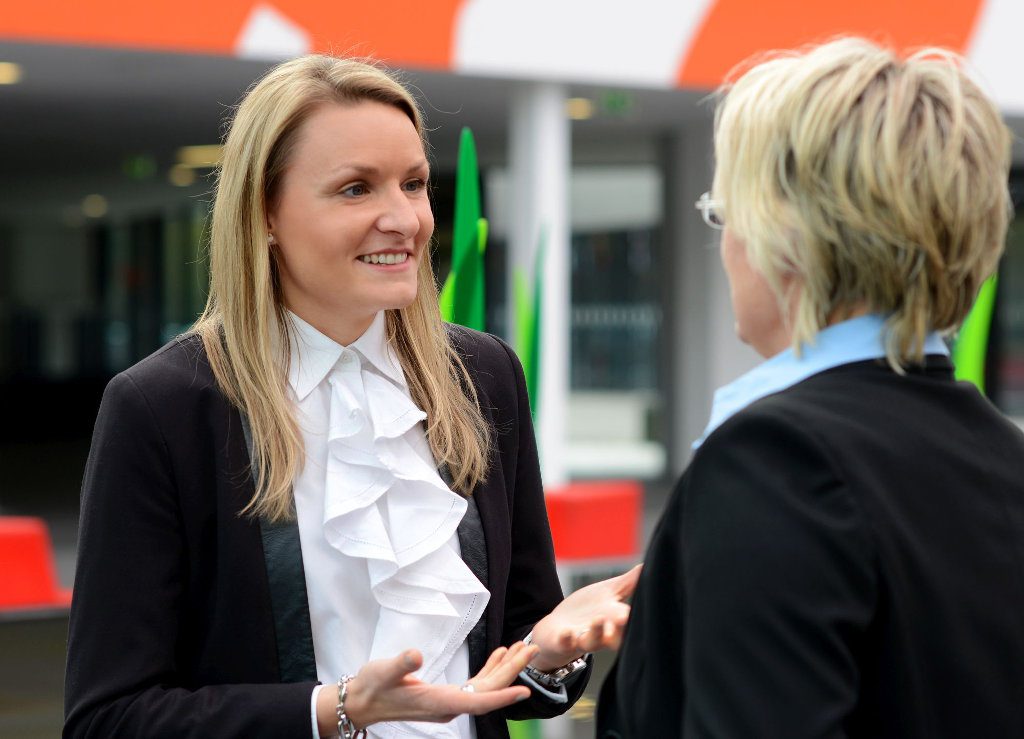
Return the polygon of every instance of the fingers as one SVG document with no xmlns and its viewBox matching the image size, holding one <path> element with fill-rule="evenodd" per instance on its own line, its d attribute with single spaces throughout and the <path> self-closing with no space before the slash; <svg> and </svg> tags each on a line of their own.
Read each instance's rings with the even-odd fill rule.
<svg viewBox="0 0 1024 739">
<path fill-rule="evenodd" d="M 540 651 L 536 645 L 527 645 L 522 642 L 516 642 L 506 652 L 500 661 L 488 675 L 484 677 L 481 687 L 485 690 L 492 690 L 506 687 L 511 684 L 534 656 Z"/>
<path fill-rule="evenodd" d="M 391 686 L 399 684 L 411 673 L 419 669 L 422 665 L 423 660 L 422 655 L 418 650 L 410 649 L 393 658 L 377 660 L 366 664 L 357 677 L 364 677 L 368 682 L 372 680 L 374 684 L 385 686 Z"/>
<path fill-rule="evenodd" d="M 502 646 L 497 648 L 494 652 L 492 652 L 482 669 L 477 673 L 476 677 L 485 677 L 493 671 L 501 662 L 508 650 L 507 648 Z"/>
<path fill-rule="evenodd" d="M 395 720 L 446 722 L 456 715 L 466 713 L 477 715 L 499 709 L 529 697 L 530 691 L 526 686 L 509 686 L 540 649 L 535 646 L 518 642 L 508 648 L 501 647 L 491 654 L 484 668 L 470 680 L 475 692 L 463 692 L 459 686 L 422 683 L 410 674 L 422 667 L 423 657 L 417 650 L 411 649 L 393 658 L 376 660 L 367 663 L 350 684 L 349 715 L 359 725 Z"/>
<path fill-rule="evenodd" d="M 626 619 L 597 618 L 584 630 L 579 633 L 577 643 L 578 649 L 585 652 L 594 652 L 606 649 L 616 650 L 620 647 Z"/>
<path fill-rule="evenodd" d="M 614 590 L 620 599 L 625 599 L 630 597 L 634 592 L 643 568 L 643 562 L 635 566 L 625 573 L 614 578 Z"/>
<path fill-rule="evenodd" d="M 607 649 L 616 650 L 621 646 L 622 636 L 624 629 L 624 623 L 616 623 L 610 620 L 603 624 L 603 630 L 601 635 L 602 641 L 602 648 Z"/>
<path fill-rule="evenodd" d="M 606 623 L 604 618 L 597 618 L 589 625 L 580 631 L 577 638 L 577 649 L 584 652 L 591 652 L 598 651 L 603 648 Z"/>
<path fill-rule="evenodd" d="M 450 689 L 451 697 L 446 706 L 452 715 L 465 713 L 475 715 L 485 714 L 528 698 L 531 690 L 525 686 L 520 685 L 482 692 L 472 693 L 463 692 L 453 685 Z"/>
<path fill-rule="evenodd" d="M 559 635 L 557 639 L 557 645 L 559 650 L 563 652 L 570 652 L 576 649 L 577 643 L 578 633 L 574 632 L 572 628 L 565 628 Z"/>
<path fill-rule="evenodd" d="M 517 642 L 498 656 L 500 650 L 496 650 L 491 656 L 483 669 L 468 681 L 478 693 L 498 690 L 509 686 L 535 655 L 539 652 L 539 648 L 534 645 L 527 645 L 521 642 Z"/>
</svg>

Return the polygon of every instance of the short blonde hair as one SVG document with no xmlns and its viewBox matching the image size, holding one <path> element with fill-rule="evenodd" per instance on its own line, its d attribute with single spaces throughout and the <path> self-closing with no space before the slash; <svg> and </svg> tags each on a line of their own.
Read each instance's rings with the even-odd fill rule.
<svg viewBox="0 0 1024 739">
<path fill-rule="evenodd" d="M 726 223 L 746 244 L 749 262 L 768 279 L 783 306 L 795 306 L 789 317 L 795 350 L 831 322 L 861 308 L 887 315 L 886 354 L 895 370 L 923 359 L 923 344 L 929 331 L 953 332 L 966 316 L 983 281 L 995 270 L 1002 251 L 1011 208 L 1008 188 L 1011 136 L 996 107 L 964 73 L 962 59 L 951 52 L 929 48 L 904 59 L 866 40 L 844 38 L 803 51 L 770 54 L 726 85 L 716 113 L 714 197 L 722 201 Z M 796 295 L 783 295 L 787 274 Z"/>
<path fill-rule="evenodd" d="M 218 385 L 230 401 L 247 415 L 252 431 L 257 490 L 245 511 L 274 520 L 289 518 L 293 512 L 291 486 L 304 461 L 303 443 L 286 390 L 289 333 L 274 249 L 268 247 L 268 210 L 272 208 L 303 123 L 323 104 L 352 104 L 368 100 L 396 107 L 408 115 L 425 146 L 424 128 L 417 102 L 398 80 L 372 62 L 310 54 L 278 65 L 250 89 L 239 106 L 227 134 L 213 208 L 210 241 L 210 289 L 206 309 L 193 328 L 202 338 Z M 479 409 L 474 386 L 441 321 L 428 249 L 419 265 L 417 298 L 408 308 L 386 311 L 387 336 L 400 360 L 414 400 L 427 415 L 427 437 L 436 460 L 450 469 L 455 488 L 467 493 L 486 476 L 491 434 Z"/>
</svg>

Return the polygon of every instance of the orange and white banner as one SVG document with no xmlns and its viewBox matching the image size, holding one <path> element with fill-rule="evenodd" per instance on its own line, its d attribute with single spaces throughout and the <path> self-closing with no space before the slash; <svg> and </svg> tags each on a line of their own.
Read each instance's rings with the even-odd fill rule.
<svg viewBox="0 0 1024 739">
<path fill-rule="evenodd" d="M 1007 112 L 1024 113 L 1024 86 L 1016 72 L 1024 67 L 1024 2 L 1020 0 L 865 0 L 633 0 L 626 2 L 575 0 L 385 0 L 357 3 L 320 0 L 44 0 L 12 0 L 0 17 L 0 40 L 110 46 L 275 58 L 315 51 L 376 56 L 395 65 L 494 76 L 660 87 L 713 88 L 733 65 L 760 49 L 787 48 L 841 34 L 865 35 L 902 49 L 930 45 L 951 47 L 971 58 L 976 75 Z"/>
</svg>

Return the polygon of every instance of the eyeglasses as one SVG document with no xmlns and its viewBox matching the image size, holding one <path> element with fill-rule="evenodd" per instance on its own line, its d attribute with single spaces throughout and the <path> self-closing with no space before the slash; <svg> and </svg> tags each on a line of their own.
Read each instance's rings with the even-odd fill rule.
<svg viewBox="0 0 1024 739">
<path fill-rule="evenodd" d="M 705 192 L 695 204 L 696 208 L 701 211 L 702 218 L 709 227 L 720 230 L 724 228 L 725 224 L 724 218 L 722 212 L 724 205 L 723 201 L 712 199 L 709 192 Z"/>
</svg>

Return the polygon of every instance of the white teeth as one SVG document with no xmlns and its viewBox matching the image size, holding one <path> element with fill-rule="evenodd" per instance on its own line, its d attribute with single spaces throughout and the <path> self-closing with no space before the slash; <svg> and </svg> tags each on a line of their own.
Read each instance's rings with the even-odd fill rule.
<svg viewBox="0 0 1024 739">
<path fill-rule="evenodd" d="M 360 259 L 366 263 L 371 264 L 400 264 L 406 262 L 408 258 L 408 253 L 389 253 L 385 254 L 373 254 L 361 256 Z"/>
</svg>

